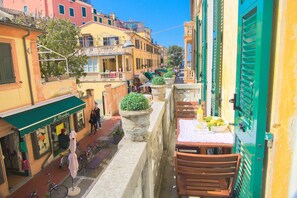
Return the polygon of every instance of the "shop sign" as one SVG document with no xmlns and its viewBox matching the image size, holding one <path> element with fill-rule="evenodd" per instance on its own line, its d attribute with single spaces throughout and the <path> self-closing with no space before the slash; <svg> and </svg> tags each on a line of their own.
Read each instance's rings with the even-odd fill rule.
<svg viewBox="0 0 297 198">
<path fill-rule="evenodd" d="M 54 118 L 53 122 L 56 122 L 64 118 L 66 118 L 70 116 L 69 112 L 61 114 L 60 114 L 55 117 Z"/>
</svg>

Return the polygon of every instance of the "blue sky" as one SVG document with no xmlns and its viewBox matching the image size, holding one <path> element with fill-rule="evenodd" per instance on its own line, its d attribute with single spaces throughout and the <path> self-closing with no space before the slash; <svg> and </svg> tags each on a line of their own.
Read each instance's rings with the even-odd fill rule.
<svg viewBox="0 0 297 198">
<path fill-rule="evenodd" d="M 92 5 L 96 8 L 98 12 L 101 11 L 106 14 L 108 14 L 111 12 L 115 12 L 116 16 L 121 20 L 127 21 L 131 19 L 142 22 L 148 27 L 152 29 L 152 38 L 160 44 L 166 47 L 173 45 L 178 45 L 183 47 L 183 36 L 184 32 L 183 27 L 183 23 L 190 20 L 190 4 L 189 0 L 92 0 Z M 177 26 L 181 27 L 176 28 L 166 31 L 158 33 L 157 32 L 165 30 Z"/>
</svg>

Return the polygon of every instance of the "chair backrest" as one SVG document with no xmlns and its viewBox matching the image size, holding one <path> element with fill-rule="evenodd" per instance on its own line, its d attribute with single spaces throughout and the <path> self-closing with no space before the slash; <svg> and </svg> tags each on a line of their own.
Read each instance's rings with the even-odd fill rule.
<svg viewBox="0 0 297 198">
<path fill-rule="evenodd" d="M 239 166 L 241 159 L 240 154 L 233 154 L 211 155 L 193 154 L 187 153 L 183 153 L 175 151 L 175 169 L 177 186 L 177 190 L 179 195 L 210 197 L 230 197 L 233 192 L 234 185 L 236 181 Z"/>
<path fill-rule="evenodd" d="M 198 102 L 176 102 L 175 109 L 175 117 L 178 118 L 194 118 L 196 117 L 196 113 L 198 108 L 199 107 Z"/>
</svg>

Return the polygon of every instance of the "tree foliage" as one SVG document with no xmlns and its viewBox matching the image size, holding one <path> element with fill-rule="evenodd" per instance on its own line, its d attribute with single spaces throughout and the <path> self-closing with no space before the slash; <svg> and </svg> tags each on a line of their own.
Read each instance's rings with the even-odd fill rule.
<svg viewBox="0 0 297 198">
<path fill-rule="evenodd" d="M 169 46 L 168 51 L 167 49 L 168 59 L 168 65 L 171 67 L 179 66 L 182 63 L 183 59 L 183 48 L 179 46 L 175 45 L 171 46 Z"/>
<path fill-rule="evenodd" d="M 15 18 L 15 22 L 19 24 L 36 27 L 46 32 L 38 37 L 38 44 L 42 45 L 66 57 L 68 61 L 69 74 L 77 78 L 77 82 L 79 82 L 79 78 L 84 75 L 84 66 L 87 62 L 87 57 L 78 53 L 81 47 L 79 45 L 78 40 L 81 34 L 80 32 L 80 28 L 72 24 L 71 21 L 62 19 L 56 19 L 45 17 L 34 17 L 26 15 L 21 15 Z M 66 60 L 54 60 L 56 61 L 40 62 L 42 76 L 46 78 L 53 76 L 63 76 L 66 72 Z M 40 59 L 61 59 L 61 57 L 54 53 L 48 54 L 40 54 Z"/>
</svg>

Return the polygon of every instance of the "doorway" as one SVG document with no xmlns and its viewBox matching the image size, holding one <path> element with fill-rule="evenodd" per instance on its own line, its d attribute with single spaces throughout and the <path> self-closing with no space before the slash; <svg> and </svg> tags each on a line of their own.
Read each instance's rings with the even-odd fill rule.
<svg viewBox="0 0 297 198">
<path fill-rule="evenodd" d="M 24 163 L 27 162 L 26 152 L 21 152 L 20 143 L 20 138 L 18 132 L 14 132 L 4 137 L 0 138 L 1 148 L 4 158 L 4 162 L 10 191 L 16 188 L 21 184 L 27 180 L 29 175 L 29 166 L 28 166 Z M 25 145 L 25 142 L 21 143 Z"/>
</svg>

